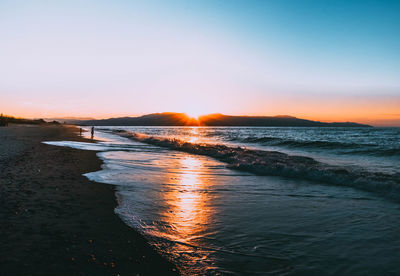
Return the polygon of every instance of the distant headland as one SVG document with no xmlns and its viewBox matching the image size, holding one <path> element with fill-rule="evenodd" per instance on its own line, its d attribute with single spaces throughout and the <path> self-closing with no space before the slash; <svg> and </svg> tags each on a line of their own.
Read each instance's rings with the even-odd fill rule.
<svg viewBox="0 0 400 276">
<path fill-rule="evenodd" d="M 135 117 L 121 117 L 97 120 L 93 119 L 89 120 L 67 120 L 68 123 L 83 125 L 110 126 L 250 126 L 267 127 L 271 126 L 278 127 L 282 126 L 283 127 L 371 127 L 368 125 L 351 122 L 337 122 L 329 123 L 302 119 L 290 116 L 236 116 L 224 115 L 219 113 L 200 116 L 197 118 L 193 118 L 184 113 L 164 112 L 166 113 L 156 113 Z"/>
</svg>

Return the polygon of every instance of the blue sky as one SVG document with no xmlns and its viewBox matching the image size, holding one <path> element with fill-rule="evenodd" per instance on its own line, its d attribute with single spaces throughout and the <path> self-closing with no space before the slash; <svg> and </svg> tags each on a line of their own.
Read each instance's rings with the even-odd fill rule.
<svg viewBox="0 0 400 276">
<path fill-rule="evenodd" d="M 102 117 L 172 111 L 200 113 L 219 112 L 234 114 L 276 115 L 287 114 L 314 119 L 329 120 L 385 121 L 400 122 L 400 1 L 306 1 L 300 0 L 250 1 L 17 1 L 0 1 L 0 60 L 0 94 L 4 100 L 0 102 L 0 111 L 23 116 L 87 116 Z"/>
</svg>

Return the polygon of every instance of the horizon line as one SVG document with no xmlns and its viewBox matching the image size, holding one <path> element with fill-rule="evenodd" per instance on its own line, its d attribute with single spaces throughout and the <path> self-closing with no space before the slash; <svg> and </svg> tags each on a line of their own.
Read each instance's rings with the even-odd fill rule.
<svg viewBox="0 0 400 276">
<path fill-rule="evenodd" d="M 400 127 L 400 118 L 387 119 L 377 118 L 360 118 L 352 120 L 353 119 L 338 119 L 340 120 L 332 119 L 320 119 L 316 116 L 311 117 L 307 116 L 298 116 L 286 114 L 278 114 L 274 115 L 268 114 L 252 114 L 248 115 L 238 114 L 226 114 L 219 112 L 215 112 L 203 114 L 196 116 L 190 115 L 186 112 L 163 111 L 161 112 L 153 112 L 149 113 L 112 115 L 113 114 L 102 116 L 103 115 L 95 116 L 68 116 L 70 115 L 62 116 L 25 116 L 27 117 L 2 113 L 4 116 L 8 116 L 16 118 L 30 119 L 35 120 L 33 119 L 60 120 L 60 119 L 67 120 L 104 120 L 116 118 L 131 118 L 140 117 L 153 114 L 184 114 L 190 118 L 194 119 L 198 119 L 200 117 L 212 115 L 218 115 L 238 117 L 288 117 L 305 120 L 315 121 L 325 123 L 350 123 L 369 124 L 376 127 Z"/>
</svg>

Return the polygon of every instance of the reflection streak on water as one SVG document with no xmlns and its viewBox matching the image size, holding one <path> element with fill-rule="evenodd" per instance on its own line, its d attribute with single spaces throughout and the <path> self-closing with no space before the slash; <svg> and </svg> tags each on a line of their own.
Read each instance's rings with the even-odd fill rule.
<svg viewBox="0 0 400 276">
<path fill-rule="evenodd" d="M 195 127 L 190 130 L 190 137 L 189 142 L 191 143 L 195 143 L 199 142 L 199 133 L 198 128 Z"/>
<path fill-rule="evenodd" d="M 201 241 L 210 232 L 209 225 L 212 217 L 215 213 L 208 202 L 213 199 L 207 193 L 207 189 L 213 186 L 212 179 L 209 175 L 206 161 L 200 157 L 187 155 L 181 158 L 173 159 L 176 164 L 172 164 L 171 168 L 167 170 L 166 184 L 167 188 L 162 196 L 167 208 L 161 210 L 164 223 L 170 227 L 163 233 L 168 240 L 175 241 L 174 245 L 168 249 L 169 253 L 185 259 L 185 266 L 190 271 L 199 261 L 208 259 L 207 264 L 203 264 L 203 269 L 212 269 L 209 250 L 204 248 Z"/>
<path fill-rule="evenodd" d="M 205 207 L 205 203 L 207 199 L 205 195 L 202 191 L 208 186 L 208 180 L 204 173 L 204 169 L 202 161 L 192 156 L 188 156 L 175 161 L 180 162 L 179 171 L 171 169 L 168 173 L 168 181 L 167 185 L 171 187 L 164 195 L 164 199 L 169 207 L 169 209 L 164 211 L 164 216 L 168 224 L 173 226 L 175 240 L 182 242 L 188 242 L 200 233 L 205 231 L 207 217 L 212 212 L 206 212 Z"/>
</svg>

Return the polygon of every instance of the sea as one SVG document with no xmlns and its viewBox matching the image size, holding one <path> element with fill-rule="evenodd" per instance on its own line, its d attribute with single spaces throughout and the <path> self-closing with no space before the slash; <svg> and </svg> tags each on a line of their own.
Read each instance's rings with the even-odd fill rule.
<svg viewBox="0 0 400 276">
<path fill-rule="evenodd" d="M 154 248 L 177 266 L 183 275 L 400 275 L 400 128 L 259 127 L 95 127 L 96 144 L 70 141 L 45 142 L 49 144 L 88 150 L 95 150 L 104 163 L 101 170 L 84 174 L 90 180 L 115 186 L 118 205 L 114 211 L 126 224 L 143 234 Z M 84 134 L 89 137 L 90 131 Z"/>
</svg>

